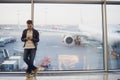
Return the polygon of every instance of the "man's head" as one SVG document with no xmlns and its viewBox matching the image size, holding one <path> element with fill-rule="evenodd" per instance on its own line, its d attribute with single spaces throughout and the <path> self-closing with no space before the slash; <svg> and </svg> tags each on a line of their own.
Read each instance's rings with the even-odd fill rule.
<svg viewBox="0 0 120 80">
<path fill-rule="evenodd" d="M 27 23 L 26 21 L 28 29 L 30 29 L 30 31 L 33 27 L 33 24 L 32 20 L 27 20 Z"/>
</svg>

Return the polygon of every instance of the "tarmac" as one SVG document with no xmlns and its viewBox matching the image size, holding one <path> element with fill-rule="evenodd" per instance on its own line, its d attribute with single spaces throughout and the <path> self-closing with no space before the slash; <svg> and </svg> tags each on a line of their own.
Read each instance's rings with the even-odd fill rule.
<svg viewBox="0 0 120 80">
<path fill-rule="evenodd" d="M 50 67 L 46 70 L 103 70 L 104 68 L 104 59 L 103 46 L 99 43 L 95 41 L 85 41 L 85 39 L 84 38 L 81 42 L 81 45 L 77 45 L 73 44 L 74 45 L 68 45 L 64 43 L 63 44 L 63 39 L 62 35 L 66 35 L 65 33 L 61 33 L 47 32 L 43 32 L 39 31 L 40 33 L 40 42 L 38 44 L 35 60 L 35 62 L 34 64 L 39 67 L 44 59 L 47 57 L 51 58 L 50 59 Z M 10 56 L 14 55 L 15 54 L 15 50 L 22 51 L 24 49 L 23 46 L 24 43 L 22 42 L 21 41 L 22 30 L 7 30 L 2 30 L 3 34 L 6 31 L 6 35 L 8 36 L 12 36 L 16 37 L 17 41 L 13 43 L 6 44 L 5 47 L 0 47 L 0 48 L 4 48 L 9 50 Z M 116 69 L 116 65 L 116 61 L 115 61 L 111 59 L 109 61 L 109 68 L 112 69 Z M 25 62 L 21 68 L 26 67 Z M 18 54 L 17 52 L 16 55 Z M 21 56 L 23 55 L 22 53 Z M 114 64 L 115 66 L 113 66 Z"/>
</svg>

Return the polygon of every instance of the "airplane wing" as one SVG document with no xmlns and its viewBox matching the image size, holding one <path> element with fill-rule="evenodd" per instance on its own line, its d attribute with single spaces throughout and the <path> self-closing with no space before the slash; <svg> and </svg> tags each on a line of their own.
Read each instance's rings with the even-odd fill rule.
<svg viewBox="0 0 120 80">
<path fill-rule="evenodd" d="M 48 29 L 37 29 L 41 32 L 49 32 L 60 33 L 67 34 L 71 35 L 69 34 L 74 35 L 80 35 L 82 37 L 87 37 L 91 35 L 87 32 L 75 31 L 64 30 L 60 30 Z"/>
</svg>

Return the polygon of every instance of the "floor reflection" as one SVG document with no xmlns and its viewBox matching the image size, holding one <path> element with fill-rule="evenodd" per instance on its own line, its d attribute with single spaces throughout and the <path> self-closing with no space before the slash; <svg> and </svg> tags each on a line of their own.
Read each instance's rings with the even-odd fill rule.
<svg viewBox="0 0 120 80">
<path fill-rule="evenodd" d="M 67 73 L 63 74 L 65 73 L 60 74 L 62 73 L 54 75 L 52 74 L 54 73 L 47 73 L 45 74 L 39 73 L 36 79 L 35 78 L 31 76 L 31 79 L 29 80 L 116 80 L 120 79 L 120 72 L 105 73 L 104 72 L 102 73 L 95 73 L 91 72 L 93 73 L 72 73 L 74 74 L 70 73 L 66 74 Z M 11 76 L 9 74 L 5 75 L 5 73 L 3 77 L 3 75 L 0 75 L 0 80 L 26 80 L 25 76 L 24 75 L 23 73 L 22 76 L 20 75 L 21 76 L 17 75 L 16 77 L 16 74 L 15 74 Z"/>
</svg>

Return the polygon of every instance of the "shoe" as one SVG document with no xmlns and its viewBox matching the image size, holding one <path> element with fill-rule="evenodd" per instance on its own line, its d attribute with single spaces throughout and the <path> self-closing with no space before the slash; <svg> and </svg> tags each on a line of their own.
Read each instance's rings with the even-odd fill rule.
<svg viewBox="0 0 120 80">
<path fill-rule="evenodd" d="M 35 77 L 33 77 L 33 80 L 37 80 L 37 78 Z"/>
<path fill-rule="evenodd" d="M 120 79 L 116 79 L 119 80 L 120 80 Z"/>
<path fill-rule="evenodd" d="M 29 80 L 30 76 L 30 73 L 26 73 L 26 76 L 27 80 Z"/>
<path fill-rule="evenodd" d="M 36 77 L 39 69 L 37 67 L 34 71 L 34 77 Z"/>
</svg>

